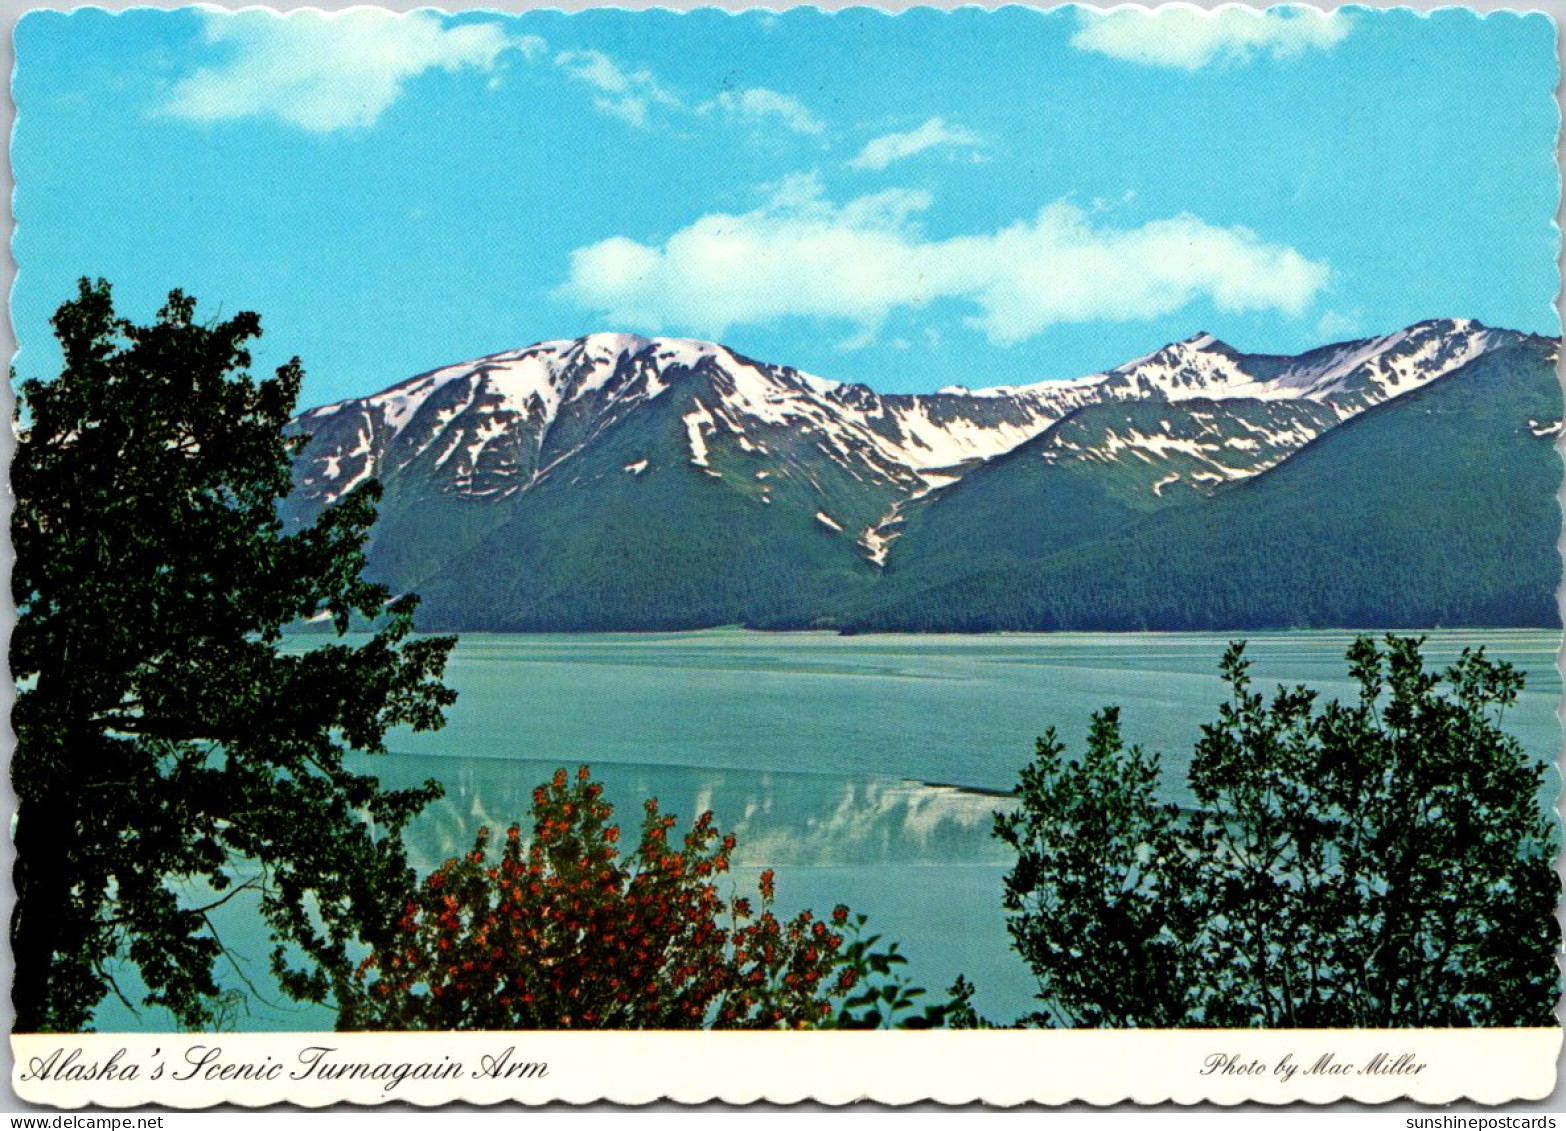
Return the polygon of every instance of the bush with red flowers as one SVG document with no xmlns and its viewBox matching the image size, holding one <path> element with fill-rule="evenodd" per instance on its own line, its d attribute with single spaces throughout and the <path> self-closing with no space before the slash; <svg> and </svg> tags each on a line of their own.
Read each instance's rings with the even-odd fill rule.
<svg viewBox="0 0 1566 1131">
<path fill-rule="evenodd" d="M 472 852 L 446 862 L 428 877 L 402 911 L 395 942 L 367 956 L 340 1004 L 340 1028 L 392 1030 L 734 1028 L 874 1026 L 909 1006 L 920 991 L 885 976 L 903 957 L 858 934 L 865 921 L 840 904 L 825 921 L 806 910 L 786 921 L 774 914 L 774 872 L 761 873 L 756 899 L 723 896 L 718 879 L 729 870 L 736 838 L 720 833 L 710 812 L 702 814 L 678 843 L 670 839 L 676 818 L 661 813 L 655 799 L 647 802 L 638 845 L 626 856 L 619 852 L 620 829 L 599 785 L 583 766 L 572 781 L 563 769 L 534 792 L 532 837 L 513 825 L 493 860 L 488 829 L 481 830 Z M 925 1024 L 939 1019 L 940 1007 L 925 1011 Z"/>
</svg>

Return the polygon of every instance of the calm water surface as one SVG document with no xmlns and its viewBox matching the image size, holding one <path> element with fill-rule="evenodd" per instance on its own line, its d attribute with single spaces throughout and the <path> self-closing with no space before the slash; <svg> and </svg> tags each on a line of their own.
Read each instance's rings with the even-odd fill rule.
<svg viewBox="0 0 1566 1131">
<path fill-rule="evenodd" d="M 990 834 L 992 818 L 1044 730 L 1054 725 L 1073 752 L 1080 750 L 1092 711 L 1118 704 L 1126 739 L 1163 753 L 1165 797 L 1189 803 L 1183 782 L 1192 746 L 1225 694 L 1216 667 L 1230 636 L 1189 634 L 869 637 L 715 631 L 689 635 L 464 636 L 447 673 L 460 698 L 440 733 L 396 736 L 391 757 L 372 762 L 388 786 L 438 778 L 448 793 L 413 826 L 409 843 L 421 872 L 470 847 L 478 827 L 525 823 L 532 789 L 559 768 L 588 764 L 627 825 L 635 828 L 648 795 L 686 822 L 707 808 L 739 839 L 735 883 L 749 887 L 763 868 L 776 868 L 780 910 L 849 904 L 912 959 L 906 973 L 937 996 L 961 972 L 979 987 L 977 1006 L 995 1020 L 1008 1021 L 1029 1009 L 1035 986 L 1008 944 L 999 898 L 1008 856 Z M 1527 689 L 1506 723 L 1532 754 L 1553 764 L 1560 748 L 1558 632 L 1492 630 L 1431 632 L 1425 648 L 1426 661 L 1443 667 L 1472 645 L 1527 671 Z M 1329 698 L 1352 698 L 1343 658 L 1352 633 L 1290 632 L 1248 636 L 1255 685 L 1307 683 Z M 331 1028 L 331 1015 L 275 1001 L 252 1003 L 236 1022 L 239 1029 Z M 151 1027 L 161 1022 L 104 1007 L 99 1028 Z M 252 977 L 264 969 L 265 939 L 241 940 Z M 237 909 L 228 932 L 256 935 Z"/>
</svg>

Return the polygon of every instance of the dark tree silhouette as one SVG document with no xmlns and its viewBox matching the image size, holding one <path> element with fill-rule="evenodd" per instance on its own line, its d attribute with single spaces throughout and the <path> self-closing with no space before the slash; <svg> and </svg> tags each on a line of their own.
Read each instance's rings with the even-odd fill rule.
<svg viewBox="0 0 1566 1131">
<path fill-rule="evenodd" d="M 1040 741 L 1036 760 L 1023 771 L 1017 811 L 997 815 L 996 834 L 1019 853 L 1005 895 L 1014 944 L 1038 978 L 1044 1010 L 1032 1022 L 1078 1026 L 1327 1027 L 1554 1026 L 1559 987 L 1554 833 L 1539 804 L 1543 770 L 1499 724 L 1524 683 L 1521 672 L 1469 650 L 1442 677 L 1423 669 L 1419 639 L 1388 637 L 1384 649 L 1361 637 L 1347 653 L 1358 701 L 1320 705 L 1310 689 L 1280 687 L 1270 700 L 1252 690 L 1242 646 L 1231 647 L 1221 665 L 1232 695 L 1196 746 L 1189 779 L 1198 808 L 1186 814 L 1154 801 L 1158 760 L 1122 744 L 1113 708 L 1095 717 L 1085 759 L 1068 762 L 1054 731 Z"/>
<path fill-rule="evenodd" d="M 321 1001 L 350 974 L 346 950 L 354 940 L 381 941 L 411 884 L 399 831 L 439 787 L 388 792 L 354 766 L 352 751 L 379 752 L 391 727 L 437 728 L 455 695 L 440 682 L 451 639 L 410 639 L 414 603 L 362 580 L 363 552 L 379 488 L 366 482 L 300 532 L 285 536 L 275 506 L 289 488 L 291 458 L 301 440 L 283 438 L 303 374 L 296 359 L 265 381 L 251 378 L 246 343 L 261 332 L 254 313 L 207 325 L 194 321 L 195 301 L 176 291 L 153 323 L 139 327 L 115 315 L 107 283 L 86 281 L 52 319 L 65 359 L 58 378 L 22 382 L 18 445 L 13 467 L 16 626 L 10 656 L 15 679 L 16 906 L 11 925 L 17 1031 L 80 1030 L 114 984 L 115 964 L 134 963 L 147 989 L 145 1004 L 165 1006 L 186 1026 L 210 1022 L 218 988 L 212 970 L 223 949 L 208 912 L 241 889 L 252 889 L 278 944 L 272 962 L 285 991 Z M 356 614 L 380 626 L 365 643 L 286 648 L 283 627 L 322 616 L 342 635 Z"/>
</svg>

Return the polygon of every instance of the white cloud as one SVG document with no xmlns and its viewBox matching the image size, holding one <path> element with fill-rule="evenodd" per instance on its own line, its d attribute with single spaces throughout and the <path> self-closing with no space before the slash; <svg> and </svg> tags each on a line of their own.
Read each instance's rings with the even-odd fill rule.
<svg viewBox="0 0 1566 1131">
<path fill-rule="evenodd" d="M 548 57 L 548 44 L 536 35 L 509 36 L 501 23 L 490 21 L 451 25 L 426 10 L 400 15 L 364 7 L 338 12 L 301 10 L 280 15 L 254 7 L 233 13 L 203 9 L 203 37 L 225 60 L 186 75 L 174 84 L 161 112 L 188 120 L 206 122 L 270 116 L 317 133 L 373 126 L 401 94 L 406 82 L 428 71 L 472 69 L 490 74 L 489 89 L 498 88 L 501 56 L 511 50 L 530 60 Z M 681 116 L 706 111 L 746 125 L 778 124 L 797 133 L 820 134 L 826 127 L 797 98 L 766 88 L 749 88 L 725 93 L 697 109 L 661 83 L 651 70 L 627 68 L 600 50 L 557 51 L 548 61 L 589 90 L 595 108 L 635 127 L 649 128 L 658 109 Z"/>
<path fill-rule="evenodd" d="M 734 120 L 751 125 L 764 125 L 774 122 L 796 133 L 814 135 L 823 133 L 826 127 L 802 102 L 792 96 L 765 88 L 747 88 L 735 91 L 724 91 L 717 98 L 701 107 L 703 112 L 717 111 Z"/>
<path fill-rule="evenodd" d="M 1074 47 L 1130 62 L 1194 71 L 1214 62 L 1244 63 L 1261 54 L 1281 60 L 1296 57 L 1311 49 L 1329 49 L 1345 38 L 1351 28 L 1351 17 L 1307 7 L 1276 7 L 1263 10 L 1232 6 L 1209 12 L 1191 6 L 1172 6 L 1154 10 L 1119 8 L 1103 15 L 1081 10 L 1079 27 L 1071 41 Z"/>
<path fill-rule="evenodd" d="M 227 61 L 199 69 L 175 82 L 162 111 L 191 121 L 212 122 L 270 115 L 315 133 L 372 126 L 396 99 L 407 81 L 431 69 L 493 71 L 502 53 L 512 49 L 531 57 L 544 48 L 536 37 L 509 37 L 499 23 L 487 22 L 449 26 L 426 11 L 399 15 L 361 7 L 338 13 L 302 10 L 281 15 L 252 7 L 235 13 L 203 10 L 205 41 L 226 51 Z"/>
<path fill-rule="evenodd" d="M 682 111 L 687 109 L 681 99 L 660 84 L 653 74 L 646 70 L 627 71 L 607 55 L 597 50 L 564 51 L 555 57 L 555 63 L 572 76 L 595 90 L 594 103 L 599 109 L 634 126 L 643 127 L 649 125 L 651 108 L 657 106 Z"/>
<path fill-rule="evenodd" d="M 1297 317 L 1327 282 L 1328 265 L 1307 259 L 1291 247 L 1265 243 L 1244 227 L 1217 228 L 1188 213 L 1130 228 L 1095 227 L 1084 211 L 1064 201 L 1045 206 L 1033 221 L 1018 223 L 1000 232 L 952 249 L 994 267 L 994 277 L 983 282 L 976 299 L 982 312 L 971 321 L 1000 344 L 1026 339 L 1057 323 L 1099 320 L 1127 321 L 1169 314 L 1203 297 L 1225 312 L 1275 310 Z"/>
<path fill-rule="evenodd" d="M 891 133 L 877 137 L 868 142 L 857 156 L 846 163 L 848 167 L 871 170 L 882 170 L 893 162 L 910 157 L 935 147 L 976 145 L 982 140 L 979 136 L 961 126 L 949 126 L 941 117 L 933 117 L 913 130 Z"/>
<path fill-rule="evenodd" d="M 850 321 L 858 330 L 848 344 L 866 344 L 894 310 L 919 309 L 939 299 L 963 300 L 974 309 L 967 321 L 1000 346 L 1026 340 L 1057 324 L 1145 319 L 1168 314 L 1202 298 L 1227 311 L 1277 310 L 1294 316 L 1303 312 L 1327 281 L 1328 266 L 1238 227 L 1217 227 L 1185 214 L 1129 228 L 1097 226 L 1087 212 L 1065 200 L 1046 205 L 1034 216 L 994 232 L 932 240 L 924 235 L 917 220 L 934 202 L 928 193 L 897 188 L 835 204 L 826 199 L 816 176 L 794 176 L 778 184 L 766 204 L 746 214 L 708 214 L 670 236 L 660 247 L 618 236 L 575 250 L 560 296 L 607 315 L 614 323 L 655 331 L 675 328 L 715 337 L 737 324 L 759 324 L 794 316 Z"/>
<path fill-rule="evenodd" d="M 628 70 L 602 51 L 588 49 L 561 52 L 554 59 L 556 65 L 595 91 L 594 104 L 604 112 L 634 126 L 644 128 L 652 125 L 652 110 L 659 107 L 673 114 L 717 114 L 728 120 L 752 126 L 776 124 L 794 132 L 813 135 L 824 132 L 825 126 L 798 98 L 765 88 L 747 88 L 724 92 L 712 100 L 695 107 L 663 84 L 647 69 Z"/>
</svg>

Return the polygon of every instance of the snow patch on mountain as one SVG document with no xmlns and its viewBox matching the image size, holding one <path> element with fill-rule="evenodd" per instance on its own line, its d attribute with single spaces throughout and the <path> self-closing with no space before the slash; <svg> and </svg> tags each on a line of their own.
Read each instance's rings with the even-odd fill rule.
<svg viewBox="0 0 1566 1131">
<path fill-rule="evenodd" d="M 694 410 L 681 418 L 687 430 L 690 453 L 690 462 L 696 466 L 706 468 L 710 466 L 708 462 L 708 450 L 705 437 L 702 430 L 704 425 L 710 428 L 714 426 L 714 419 L 701 401 L 696 400 Z"/>
<path fill-rule="evenodd" d="M 870 562 L 878 567 L 884 567 L 893 541 L 897 532 L 889 530 L 890 523 L 884 520 L 881 523 L 868 527 L 862 532 L 858 544 L 868 551 L 867 557 Z"/>
</svg>

